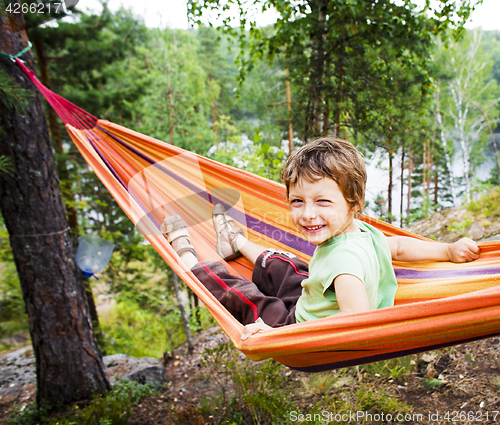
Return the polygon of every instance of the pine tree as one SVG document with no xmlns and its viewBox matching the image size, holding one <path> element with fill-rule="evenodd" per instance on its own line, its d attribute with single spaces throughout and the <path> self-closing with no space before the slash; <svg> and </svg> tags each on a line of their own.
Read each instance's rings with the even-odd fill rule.
<svg viewBox="0 0 500 425">
<path fill-rule="evenodd" d="M 29 320 L 30 333 L 36 361 L 37 387 L 37 403 L 66 404 L 77 399 L 90 399 L 94 393 L 102 393 L 108 389 L 109 385 L 92 326 L 82 278 L 75 262 L 75 252 L 64 209 L 41 98 L 19 67 L 3 56 L 0 60 L 0 69 L 7 73 L 15 86 L 33 93 L 33 97 L 22 112 L 10 106 L 3 95 L 0 101 L 0 124 L 3 128 L 3 134 L 0 140 L 0 156 L 8 157 L 12 167 L 11 173 L 1 175 L 0 194 L 0 209 L 8 231 Z M 9 23 L 5 16 L 0 15 L 0 50 L 13 55 L 28 45 L 25 33 L 11 31 Z M 23 56 L 30 68 L 34 65 L 31 52 Z"/>
</svg>

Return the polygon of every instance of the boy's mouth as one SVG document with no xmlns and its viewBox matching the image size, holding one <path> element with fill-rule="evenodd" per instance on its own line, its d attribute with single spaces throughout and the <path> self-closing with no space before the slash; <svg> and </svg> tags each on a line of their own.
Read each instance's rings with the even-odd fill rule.
<svg viewBox="0 0 500 425">
<path fill-rule="evenodd" d="M 311 233 L 320 231 L 322 229 L 326 226 L 324 225 L 316 225 L 314 226 L 302 226 L 307 232 L 311 232 Z"/>
</svg>

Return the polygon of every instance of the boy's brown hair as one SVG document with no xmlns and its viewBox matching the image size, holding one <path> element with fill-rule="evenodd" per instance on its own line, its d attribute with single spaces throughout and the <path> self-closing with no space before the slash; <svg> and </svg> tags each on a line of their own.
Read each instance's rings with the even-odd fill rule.
<svg viewBox="0 0 500 425">
<path fill-rule="evenodd" d="M 288 199 L 290 186 L 294 185 L 303 178 L 311 182 L 326 177 L 332 178 L 339 186 L 345 199 L 352 208 L 360 206 L 354 217 L 358 217 L 364 209 L 365 190 L 367 177 L 364 160 L 361 155 L 351 143 L 334 137 L 320 137 L 304 145 L 289 156 L 281 172 L 281 178 L 286 187 L 286 195 Z"/>
</svg>

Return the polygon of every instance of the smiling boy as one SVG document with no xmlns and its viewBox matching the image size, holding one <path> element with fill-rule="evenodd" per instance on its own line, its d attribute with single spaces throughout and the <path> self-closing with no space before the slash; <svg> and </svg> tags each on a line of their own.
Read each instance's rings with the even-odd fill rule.
<svg viewBox="0 0 500 425">
<path fill-rule="evenodd" d="M 235 318 L 245 325 L 242 341 L 255 333 L 275 327 L 342 314 L 356 313 L 392 306 L 397 287 L 392 261 L 446 261 L 461 262 L 472 261 L 479 257 L 479 247 L 467 237 L 453 244 L 444 244 L 403 237 L 386 237 L 371 225 L 357 220 L 364 207 L 366 172 L 363 158 L 351 143 L 330 137 L 322 137 L 304 145 L 288 158 L 281 175 L 286 188 L 292 222 L 309 242 L 317 246 L 309 266 L 292 254 L 265 248 L 248 240 L 220 204 L 213 208 L 213 222 L 217 237 L 217 253 L 227 260 L 242 254 L 255 265 L 251 282 L 231 275 L 220 262 L 198 262 L 195 249 L 190 243 L 188 229 L 180 216 L 174 216 L 165 220 L 162 231 L 182 260 L 198 278 Z"/>
</svg>

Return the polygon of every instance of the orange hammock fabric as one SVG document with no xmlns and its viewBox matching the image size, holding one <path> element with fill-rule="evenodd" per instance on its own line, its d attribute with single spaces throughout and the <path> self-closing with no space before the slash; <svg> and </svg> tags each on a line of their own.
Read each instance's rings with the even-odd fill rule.
<svg viewBox="0 0 500 425">
<path fill-rule="evenodd" d="M 183 264 L 159 231 L 163 218 L 177 213 L 185 219 L 201 261 L 208 260 L 224 261 L 215 252 L 215 235 L 211 219 L 212 206 L 222 201 L 239 225 L 247 229 L 249 239 L 265 246 L 292 252 L 307 262 L 315 249 L 295 229 L 289 218 L 284 186 L 253 174 L 205 158 L 107 121 L 95 118 L 46 89 L 24 65 L 20 64 L 66 124 L 67 131 L 85 159 L 127 215 L 170 266 L 201 300 L 236 347 L 252 360 L 272 358 L 292 368 L 313 372 L 382 360 L 499 335 L 500 327 L 500 242 L 480 243 L 481 254 L 479 259 L 471 263 L 461 264 L 429 262 L 409 263 L 393 262 L 399 284 L 395 306 L 359 314 L 338 316 L 288 326 L 257 334 L 244 341 L 239 339 L 243 328 Z M 387 236 L 401 235 L 424 238 L 364 215 L 363 220 L 375 226 Z M 241 258 L 227 264 L 229 270 L 246 278 L 251 279 L 252 264 Z"/>
</svg>

